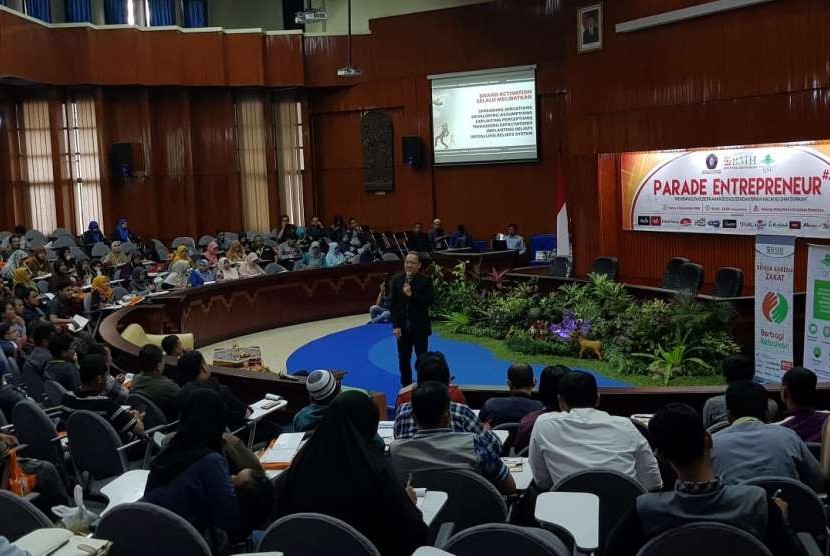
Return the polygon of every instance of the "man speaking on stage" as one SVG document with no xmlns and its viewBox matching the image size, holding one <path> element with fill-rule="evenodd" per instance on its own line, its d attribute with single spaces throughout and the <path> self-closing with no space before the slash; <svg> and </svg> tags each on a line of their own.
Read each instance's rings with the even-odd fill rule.
<svg viewBox="0 0 830 556">
<path fill-rule="evenodd" d="M 420 274 L 421 262 L 418 254 L 413 252 L 406 255 L 404 263 L 404 272 L 393 279 L 391 287 L 391 320 L 394 334 L 397 339 L 401 385 L 406 386 L 412 383 L 412 368 L 411 363 L 413 347 L 416 356 L 428 351 L 428 339 L 431 334 L 431 324 L 429 314 L 429 308 L 433 300 L 432 280 L 427 276 Z"/>
</svg>

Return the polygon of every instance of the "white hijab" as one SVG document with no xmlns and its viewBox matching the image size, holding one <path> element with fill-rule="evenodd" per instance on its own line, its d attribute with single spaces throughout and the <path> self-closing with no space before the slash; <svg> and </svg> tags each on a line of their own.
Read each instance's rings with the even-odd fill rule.
<svg viewBox="0 0 830 556">
<path fill-rule="evenodd" d="M 245 260 L 239 268 L 239 276 L 243 278 L 259 276 L 265 274 L 264 270 L 256 262 L 260 259 L 255 252 L 250 252 L 247 256 Z"/>
</svg>

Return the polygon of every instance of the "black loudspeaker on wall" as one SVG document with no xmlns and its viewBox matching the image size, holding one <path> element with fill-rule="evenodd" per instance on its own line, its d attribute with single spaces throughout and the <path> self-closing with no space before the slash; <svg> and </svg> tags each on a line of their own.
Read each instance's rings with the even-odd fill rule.
<svg viewBox="0 0 830 556">
<path fill-rule="evenodd" d="M 112 173 L 113 177 L 127 177 L 132 175 L 134 169 L 133 152 L 133 143 L 115 143 L 112 147 Z"/>
<path fill-rule="evenodd" d="M 404 163 L 409 166 L 416 168 L 421 166 L 423 159 L 423 148 L 421 138 L 417 136 L 404 136 L 402 150 Z"/>
</svg>

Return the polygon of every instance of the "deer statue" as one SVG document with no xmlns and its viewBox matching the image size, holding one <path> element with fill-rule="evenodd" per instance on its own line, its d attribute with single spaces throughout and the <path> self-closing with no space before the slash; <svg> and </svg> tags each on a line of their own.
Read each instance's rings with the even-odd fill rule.
<svg viewBox="0 0 830 556">
<path fill-rule="evenodd" d="M 598 340 L 589 340 L 581 335 L 577 335 L 576 337 L 579 347 L 580 345 L 579 358 L 582 358 L 586 351 L 592 351 L 596 356 L 598 360 L 603 360 L 602 355 L 602 342 Z"/>
</svg>

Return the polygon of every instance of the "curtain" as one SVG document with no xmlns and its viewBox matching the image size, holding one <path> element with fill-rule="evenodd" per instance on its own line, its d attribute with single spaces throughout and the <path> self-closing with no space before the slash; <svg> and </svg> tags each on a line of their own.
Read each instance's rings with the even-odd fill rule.
<svg viewBox="0 0 830 556">
<path fill-rule="evenodd" d="M 67 102 L 67 114 L 69 123 L 68 134 L 71 162 L 70 167 L 75 199 L 75 220 L 76 230 L 82 231 L 86 229 L 89 221 L 94 220 L 98 221 L 102 229 L 106 229 L 103 217 L 101 195 L 99 150 L 98 146 L 95 107 L 94 101 L 89 98 L 81 98 Z"/>
<path fill-rule="evenodd" d="M 127 11 L 127 0 L 104 0 L 105 24 L 111 25 L 118 24 L 128 24 Z"/>
<path fill-rule="evenodd" d="M 176 13 L 174 0 L 148 0 L 147 4 L 149 8 L 149 22 L 150 26 L 169 26 L 176 25 Z"/>
<path fill-rule="evenodd" d="M 276 153 L 279 170 L 279 198 L 282 211 L 290 216 L 292 222 L 298 225 L 304 224 L 303 184 L 302 173 L 304 169 L 302 117 L 301 103 L 292 98 L 275 99 L 274 108 L 276 117 L 275 128 Z"/>
<path fill-rule="evenodd" d="M 26 14 L 46 22 L 51 22 L 51 4 L 50 0 L 25 0 Z"/>
<path fill-rule="evenodd" d="M 190 28 L 207 27 L 208 25 L 206 0 L 184 0 L 184 27 Z"/>
<path fill-rule="evenodd" d="M 270 216 L 268 195 L 266 134 L 267 130 L 264 112 L 264 102 L 261 94 L 257 92 L 243 92 L 238 95 L 236 101 L 237 123 L 237 146 L 243 205 L 243 221 L 246 230 L 266 231 L 270 229 Z"/>
<path fill-rule="evenodd" d="M 21 179 L 26 189 L 31 217 L 31 227 L 47 234 L 51 233 L 57 226 L 56 209 L 51 141 L 51 133 L 48 102 L 38 100 L 36 101 L 24 101 L 18 108 L 18 135 L 20 142 L 20 161 Z"/>
<path fill-rule="evenodd" d="M 71 23 L 88 22 L 92 22 L 92 13 L 91 0 L 66 0 L 65 4 L 66 14 L 66 22 Z"/>
</svg>

